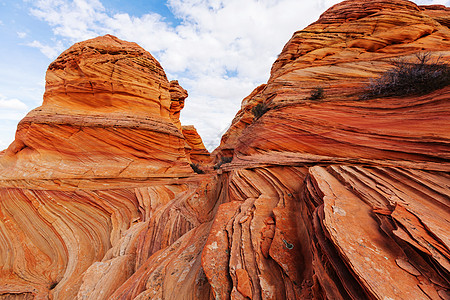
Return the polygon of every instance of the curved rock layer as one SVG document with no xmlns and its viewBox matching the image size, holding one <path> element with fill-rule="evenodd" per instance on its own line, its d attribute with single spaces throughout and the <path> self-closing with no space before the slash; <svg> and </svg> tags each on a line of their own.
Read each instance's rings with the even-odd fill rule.
<svg viewBox="0 0 450 300">
<path fill-rule="evenodd" d="M 30 113 L 19 125 L 16 140 L 0 159 L 0 299 L 391 299 L 450 299 L 450 137 L 450 87 L 420 96 L 360 100 L 368 82 L 390 68 L 392 60 L 400 57 L 413 60 L 416 52 L 428 52 L 446 62 L 450 61 L 450 30 L 446 24 L 445 6 L 420 7 L 408 1 L 371 1 L 353 0 L 343 2 L 329 9 L 317 22 L 294 34 L 273 66 L 269 82 L 258 87 L 246 98 L 214 155 L 216 172 L 207 163 L 200 138 L 193 127 L 183 127 L 176 121 L 188 93 L 173 81 L 169 83 L 150 54 L 142 54 L 152 67 L 134 79 L 130 77 L 119 84 L 109 84 L 117 91 L 145 79 L 151 87 L 131 87 L 126 98 L 101 90 L 99 99 L 113 99 L 104 107 L 89 113 L 89 103 L 97 98 L 70 96 L 77 88 L 75 78 L 67 96 L 58 84 L 82 71 L 84 52 L 109 65 L 112 57 L 125 55 L 119 45 L 126 45 L 111 36 L 91 40 L 94 49 L 113 43 L 112 50 L 95 52 L 75 44 L 76 64 L 69 63 L 66 57 L 70 49 L 56 60 L 54 82 L 41 108 Z M 126 74 L 131 62 L 116 61 L 117 75 Z M 201 164 L 208 174 L 193 174 L 189 162 Z M 136 109 L 134 105 L 148 96 L 149 106 Z M 311 95 L 323 87 L 325 97 L 313 100 Z M 254 116 L 251 110 L 259 104 L 262 113 Z M 79 90 L 87 89 L 81 75 Z M 93 74 L 93 87 L 101 85 Z M 132 162 L 121 170 L 122 160 Z M 76 113 L 66 112 L 74 104 Z M 145 91 L 158 89 L 156 95 Z M 147 96 L 138 98 L 138 90 Z M 130 49 L 131 56 L 140 51 Z"/>
<path fill-rule="evenodd" d="M 450 182 L 448 174 L 404 169 L 379 167 L 331 165 L 309 167 L 271 167 L 230 171 L 228 177 L 230 202 L 220 206 L 203 253 L 203 267 L 216 296 L 220 299 L 237 298 L 274 299 L 447 299 L 450 285 L 448 281 L 449 261 L 449 242 L 448 227 L 449 213 L 448 192 Z"/>
<path fill-rule="evenodd" d="M 186 140 L 186 152 L 193 163 L 198 164 L 207 164 L 211 162 L 211 158 L 210 154 L 205 147 L 201 138 L 194 126 L 190 125 L 182 125 L 182 131 L 183 135 Z"/>
<path fill-rule="evenodd" d="M 43 105 L 29 113 L 19 124 L 15 140 L 0 158 L 0 289 L 0 299 L 109 299 L 124 284 L 121 290 L 138 294 L 146 292 L 145 284 L 136 287 L 126 281 L 137 278 L 142 282 L 148 279 L 147 266 L 155 260 L 153 255 L 176 245 L 175 241 L 184 236 L 206 239 L 207 229 L 212 220 L 215 203 L 212 199 L 204 203 L 198 199 L 211 199 L 214 186 L 210 175 L 192 177 L 191 160 L 186 145 L 194 139 L 198 152 L 203 144 L 199 136 L 192 133 L 185 140 L 179 118 L 187 93 L 175 80 L 169 83 L 161 66 L 150 54 L 137 45 L 108 35 L 76 44 L 60 55 L 49 67 Z M 205 283 L 197 289 L 209 291 L 205 276 L 198 267 L 202 246 L 201 241 L 195 249 L 186 250 L 188 258 L 175 265 L 183 272 L 196 261 L 198 279 Z M 189 275 L 185 285 L 191 288 Z M 201 155 L 210 157 L 205 148 Z"/>
<path fill-rule="evenodd" d="M 46 76 L 46 88 L 43 105 L 30 113 L 19 123 L 14 143 L 8 148 L 0 162 L 3 167 L 0 173 L 2 179 L 55 179 L 77 178 L 81 179 L 94 178 L 145 178 L 167 174 L 185 175 L 192 172 L 185 151 L 185 142 L 178 117 L 187 93 L 176 81 L 169 83 L 161 66 L 150 54 L 136 44 L 119 40 L 115 37 L 107 35 L 76 44 L 64 52 L 49 66 Z"/>
<path fill-rule="evenodd" d="M 325 12 L 318 21 L 293 35 L 274 64 L 268 84 L 259 87 L 245 100 L 230 129 L 225 135 L 220 146 L 215 152 L 220 156 L 226 156 L 235 150 L 237 158 L 245 160 L 247 156 L 259 154 L 274 158 L 280 152 L 304 158 L 313 162 L 318 160 L 371 161 L 394 161 L 398 164 L 413 166 L 420 162 L 448 162 L 448 130 L 444 124 L 448 123 L 449 107 L 447 103 L 449 88 L 426 96 L 391 99 L 375 99 L 368 101 L 359 101 L 370 80 L 377 77 L 392 66 L 392 62 L 399 59 L 415 62 L 417 53 L 429 53 L 432 60 L 450 61 L 450 28 L 442 25 L 410 1 L 344 1 Z M 268 107 L 268 112 L 256 121 L 251 111 L 259 103 Z M 324 97 L 321 101 L 310 99 L 318 87 L 323 89 Z"/>
<path fill-rule="evenodd" d="M 221 166 L 221 172 L 229 178 L 230 202 L 220 206 L 203 254 L 205 272 L 216 295 L 221 299 L 372 299 L 449 299 L 450 243 L 450 190 L 449 173 L 450 90 L 449 86 L 426 95 L 362 100 L 368 82 L 390 68 L 396 59 L 414 62 L 417 53 L 429 53 L 432 61 L 450 62 L 450 32 L 444 17 L 447 7 L 419 7 L 409 1 L 344 1 L 325 12 L 316 23 L 294 34 L 273 66 L 269 82 L 256 88 L 245 100 L 215 153 L 216 162 L 232 161 Z M 231 255 L 217 256 L 218 249 L 231 249 Z M 312 97 L 322 89 L 323 97 Z"/>
<path fill-rule="evenodd" d="M 209 178 L 202 178 L 203 184 L 179 180 L 173 184 L 153 184 L 147 181 L 144 187 L 123 187 L 119 189 L 66 191 L 62 190 L 40 190 L 5 188 L 0 189 L 1 206 L 0 210 L 2 219 L 0 235 L 2 249 L 0 259 L 1 295 L 29 293 L 40 299 L 52 298 L 57 299 L 111 299 L 113 293 L 122 285 L 122 289 L 135 296 L 147 290 L 143 284 L 149 277 L 151 273 L 147 268 L 152 265 L 157 253 L 171 251 L 180 245 L 179 238 L 188 233 L 195 236 L 196 248 L 186 250 L 189 257 L 174 266 L 181 266 L 180 273 L 185 272 L 187 266 L 191 267 L 194 261 L 199 261 L 202 246 L 200 236 L 205 236 L 208 225 L 212 218 L 211 211 L 212 207 L 206 207 L 203 202 L 198 201 L 199 197 L 206 198 Z M 198 270 L 199 281 L 203 278 L 204 284 L 208 286 L 203 274 Z M 137 288 L 133 282 L 137 277 L 139 281 Z M 182 253 L 183 249 L 177 249 L 177 253 Z M 188 241 L 193 244 L 193 237 Z"/>
</svg>

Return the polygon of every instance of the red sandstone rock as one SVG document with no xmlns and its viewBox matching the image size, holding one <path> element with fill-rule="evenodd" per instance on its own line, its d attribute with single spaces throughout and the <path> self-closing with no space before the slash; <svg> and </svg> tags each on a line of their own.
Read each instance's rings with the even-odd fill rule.
<svg viewBox="0 0 450 300">
<path fill-rule="evenodd" d="M 190 159 L 185 152 L 185 141 L 177 116 L 188 93 L 175 82 L 169 83 L 161 66 L 150 54 L 137 45 L 108 35 L 76 44 L 60 55 L 49 67 L 46 78 L 46 91 L 43 105 L 29 113 L 19 124 L 15 142 L 0 156 L 0 298 L 17 297 L 64 299 L 107 299 L 132 276 L 137 276 L 152 254 L 171 245 L 184 234 L 212 220 L 211 207 L 201 201 L 213 188 L 209 176 L 197 179 L 189 166 Z M 196 144 L 202 144 L 200 137 L 196 135 Z M 205 276 L 199 271 L 199 279 Z M 190 260 L 184 263 L 191 266 Z"/>
<path fill-rule="evenodd" d="M 207 164 L 211 162 L 210 154 L 204 145 L 200 136 L 194 126 L 189 125 L 187 126 L 182 126 L 182 132 L 187 144 L 186 151 L 192 163 L 199 164 Z"/>
<path fill-rule="evenodd" d="M 231 149 L 236 149 L 235 155 L 242 156 L 265 153 L 273 159 L 277 153 L 302 153 L 302 157 L 311 161 L 334 159 L 400 160 L 407 164 L 410 156 L 414 164 L 423 161 L 441 161 L 441 157 L 448 157 L 448 153 L 440 151 L 439 138 L 444 140 L 448 138 L 445 127 L 440 126 L 443 122 L 440 116 L 449 114 L 445 101 L 448 97 L 447 89 L 431 95 L 387 100 L 357 101 L 368 81 L 392 66 L 389 62 L 398 57 L 413 60 L 415 53 L 427 51 L 435 58 L 440 57 L 446 61 L 450 60 L 448 33 L 449 29 L 426 15 L 413 3 L 406 1 L 344 1 L 325 12 L 317 22 L 294 34 L 273 66 L 268 84 L 257 89 L 243 102 L 243 106 L 216 151 L 218 156 L 232 153 Z M 256 103 L 265 103 L 269 108 L 269 112 L 255 122 L 252 117 L 251 109 Z M 318 87 L 323 87 L 325 95 L 324 101 L 309 100 L 312 91 Z M 428 112 L 439 113 L 439 117 L 434 115 L 428 119 L 423 116 Z M 253 123 L 259 130 L 243 130 Z M 402 138 L 407 136 L 408 140 L 402 143 Z M 411 153 L 403 154 L 405 148 Z M 419 128 L 411 132 L 412 126 Z M 392 111 L 400 112 L 392 115 Z"/>
<path fill-rule="evenodd" d="M 174 80 L 170 82 L 170 96 L 171 100 L 170 109 L 170 116 L 172 120 L 177 127 L 180 131 L 182 130 L 180 120 L 179 121 L 180 116 L 180 112 L 184 107 L 184 102 L 188 95 L 187 91 L 182 88 L 176 80 Z"/>
<path fill-rule="evenodd" d="M 316 23 L 294 34 L 273 66 L 268 84 L 259 87 L 246 99 L 215 153 L 217 161 L 224 156 L 233 156 L 233 162 L 220 168 L 229 179 L 229 196 L 231 201 L 242 201 L 240 211 L 262 210 L 255 204 L 261 199 L 267 210 L 265 217 L 274 219 L 274 236 L 271 227 L 264 223 L 251 222 L 254 233 L 235 226 L 228 235 L 233 236 L 239 232 L 238 239 L 229 239 L 228 248 L 244 249 L 239 254 L 251 281 L 253 297 L 281 299 L 437 299 L 449 291 L 448 270 L 450 221 L 448 178 L 450 149 L 448 143 L 450 128 L 449 86 L 426 95 L 376 99 L 361 101 L 360 97 L 371 77 L 375 78 L 391 67 L 392 59 L 401 58 L 413 61 L 417 52 L 430 52 L 432 57 L 450 62 L 450 33 L 445 20 L 447 7 L 418 7 L 409 1 L 344 1 L 325 12 Z M 248 238 L 254 241 L 255 259 L 246 260 L 245 242 Z M 260 118 L 253 117 L 252 108 L 261 102 L 270 109 Z M 234 280 L 233 255 L 231 251 L 229 268 L 231 291 L 239 286 Z M 309 99 L 317 87 L 323 87 L 325 96 L 322 100 Z M 270 271 L 281 274 L 270 279 L 262 262 L 266 259 L 272 263 Z M 206 272 L 214 291 L 218 285 L 218 277 Z M 216 222 L 228 211 L 218 210 Z M 222 227 L 228 226 L 232 220 L 222 221 Z M 266 196 L 270 187 L 274 189 L 271 197 Z M 214 242 L 212 233 L 207 241 Z M 204 262 L 205 271 L 211 269 Z M 256 268 L 258 276 L 251 276 Z"/>
<path fill-rule="evenodd" d="M 450 33 L 443 7 L 419 7 L 409 1 L 371 1 L 343 1 L 325 12 L 317 22 L 294 34 L 273 66 L 269 82 L 257 88 L 245 99 L 220 147 L 213 153 L 216 162 L 233 155 L 233 162 L 222 165 L 217 174 L 196 175 L 189 170 L 188 161 L 206 163 L 207 155 L 194 127 L 180 127 L 177 117 L 187 94 L 176 82 L 168 83 L 159 64 L 138 46 L 108 36 L 77 44 L 62 54 L 48 70 L 49 87 L 43 106 L 29 114 L 19 125 L 16 140 L 0 158 L 0 298 L 59 299 L 448 299 L 450 294 L 450 179 L 449 148 L 450 116 L 449 87 L 425 95 L 363 100 L 359 97 L 370 78 L 377 77 L 390 67 L 390 60 L 397 58 L 414 59 L 414 52 L 427 51 L 446 62 L 450 61 Z M 269 107 L 269 111 L 257 119 L 251 109 L 261 103 Z M 309 99 L 315 87 L 324 87 L 325 97 L 319 100 Z M 82 73 L 92 76 L 92 87 Z M 122 170 L 122 159 L 131 164 Z M 106 79 L 112 68 L 114 80 Z"/>
<path fill-rule="evenodd" d="M 182 96 L 174 92 L 175 99 L 171 101 L 170 86 L 163 70 L 159 64 L 150 54 L 134 43 L 122 41 L 110 35 L 101 37 L 76 44 L 64 52 L 50 65 L 46 75 L 46 88 L 43 105 L 31 112 L 19 123 L 15 141 L 7 150 L 0 164 L 4 169 L 0 171 L 2 178 L 37 178 L 41 179 L 84 178 L 148 177 L 158 173 L 174 173 L 185 174 L 191 172 L 183 150 L 185 142 L 177 118 L 178 114 L 171 111 L 171 102 L 181 101 Z"/>
<path fill-rule="evenodd" d="M 424 5 L 418 7 L 427 15 L 431 17 L 438 22 L 443 25 L 450 28 L 450 8 L 446 7 L 442 5 Z"/>
</svg>

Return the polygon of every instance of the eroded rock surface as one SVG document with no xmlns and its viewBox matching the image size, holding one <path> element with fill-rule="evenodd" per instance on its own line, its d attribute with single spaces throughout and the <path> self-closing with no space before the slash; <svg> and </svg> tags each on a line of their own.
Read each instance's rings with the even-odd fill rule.
<svg viewBox="0 0 450 300">
<path fill-rule="evenodd" d="M 450 183 L 449 145 L 450 87 L 444 88 L 426 95 L 360 100 L 368 82 L 392 67 L 392 61 L 398 59 L 414 62 L 417 53 L 429 53 L 433 60 L 450 61 L 450 32 L 444 16 L 449 9 L 441 6 L 419 7 L 409 1 L 344 1 L 325 12 L 318 21 L 293 35 L 274 64 L 268 83 L 257 88 L 242 102 L 242 107 L 215 153 L 217 162 L 223 157 L 233 156 L 232 163 L 222 165 L 222 171 L 230 180 L 230 199 L 234 205 L 224 204 L 220 206 L 213 228 L 223 228 L 218 234 L 210 234 L 203 256 L 212 258 L 214 254 L 207 246 L 222 242 L 219 248 L 240 249 L 238 253 L 229 257 L 228 268 L 209 268 L 205 260 L 204 269 L 216 294 L 243 299 L 248 289 L 241 286 L 239 278 L 248 278 L 254 299 L 447 299 L 449 291 Z M 258 105 L 268 108 L 261 117 L 251 112 Z M 323 89 L 323 97 L 312 97 L 319 89 Z M 276 264 L 267 273 L 266 261 Z M 267 210 L 261 216 L 261 202 Z M 278 276 L 268 275 L 275 270 L 279 272 Z M 226 281 L 227 285 L 219 286 L 218 281 Z M 242 218 L 245 212 L 249 212 L 250 218 Z M 251 247 L 252 257 L 245 250 Z M 250 229 L 245 235 L 247 221 Z"/>
<path fill-rule="evenodd" d="M 202 140 L 195 127 L 191 125 L 183 125 L 182 128 L 182 132 L 184 137 L 186 141 L 186 151 L 192 163 L 201 164 L 205 165 L 211 162 L 211 158 L 210 154 L 204 145 Z"/>
<path fill-rule="evenodd" d="M 1 162 L 1 178 L 19 179 L 88 178 L 149 177 L 156 173 L 171 173 L 182 174 L 191 173 L 184 151 L 185 140 L 171 113 L 171 104 L 170 85 L 161 66 L 151 55 L 136 44 L 123 41 L 109 35 L 76 44 L 64 52 L 49 66 L 46 76 L 46 88 L 43 105 L 29 113 L 18 125 L 15 141 L 7 150 Z"/>
<path fill-rule="evenodd" d="M 142 283 L 151 275 L 145 268 L 155 260 L 153 254 L 175 248 L 177 240 L 186 234 L 206 237 L 207 229 L 213 217 L 214 200 L 210 208 L 203 200 L 211 196 L 214 189 L 211 175 L 192 177 L 191 160 L 186 150 L 187 141 L 184 137 L 178 117 L 188 93 L 175 81 L 169 82 L 161 66 L 150 54 L 134 43 L 129 43 L 108 35 L 76 44 L 61 54 L 49 67 L 46 78 L 47 85 L 43 105 L 29 113 L 19 124 L 15 141 L 0 157 L 0 292 L 1 299 L 110 299 L 121 291 L 132 289 L 136 295 L 147 290 Z M 181 274 L 196 261 L 198 277 L 207 288 L 208 284 L 198 264 L 202 246 L 200 242 L 195 248 L 186 250 L 188 257 L 172 264 Z M 137 279 L 141 282 L 138 289 L 129 281 Z M 203 145 L 198 134 L 194 139 L 199 146 Z M 186 286 L 194 290 L 189 276 Z M 161 266 L 166 269 L 168 261 L 162 261 Z M 210 157 L 205 149 L 202 156 Z M 170 289 L 173 282 L 164 288 Z"/>
<path fill-rule="evenodd" d="M 407 1 L 372 1 L 350 0 L 332 7 L 316 22 L 293 35 L 274 64 L 269 81 L 255 89 L 242 103 L 242 107 L 214 154 L 217 172 L 209 165 L 207 174 L 194 174 L 188 164 L 192 162 L 207 166 L 209 158 L 195 128 L 182 126 L 177 120 L 187 94 L 175 81 L 168 82 L 161 67 L 151 56 L 136 45 L 108 36 L 77 44 L 62 54 L 50 67 L 47 76 L 49 87 L 42 107 L 30 113 L 19 125 L 16 141 L 0 156 L 0 297 L 17 299 L 219 299 L 450 299 L 450 293 L 450 86 L 425 95 L 360 100 L 368 82 L 390 68 L 394 59 L 414 60 L 417 52 L 429 52 L 431 56 L 450 63 L 450 30 L 447 24 L 447 8 L 440 6 L 419 6 Z M 260 103 L 268 111 L 255 117 L 251 110 Z M 323 88 L 323 97 L 311 97 L 319 88 Z M 92 76 L 92 86 L 81 73 Z M 123 170 L 122 159 L 132 162 Z M 93 108 L 95 101 L 105 101 L 97 108 Z"/>
</svg>

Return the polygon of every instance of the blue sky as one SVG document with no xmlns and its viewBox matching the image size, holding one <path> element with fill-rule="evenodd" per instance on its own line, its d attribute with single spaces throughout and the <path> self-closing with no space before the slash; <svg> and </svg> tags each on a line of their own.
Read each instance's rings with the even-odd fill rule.
<svg viewBox="0 0 450 300">
<path fill-rule="evenodd" d="M 12 142 L 18 121 L 30 110 L 41 105 L 45 82 L 45 72 L 49 64 L 63 51 L 76 42 L 108 33 L 129 41 L 136 42 L 150 52 L 160 61 L 170 80 L 177 79 L 189 93 L 181 118 L 182 124 L 196 126 L 209 150 L 214 149 L 240 107 L 241 101 L 258 85 L 267 81 L 272 63 L 295 31 L 305 27 L 317 19 L 320 14 L 339 0 L 171 0 L 163 1 L 141 0 L 0 0 L 0 150 L 5 148 Z M 420 0 L 417 4 L 443 4 L 450 7 L 450 0 Z"/>
</svg>

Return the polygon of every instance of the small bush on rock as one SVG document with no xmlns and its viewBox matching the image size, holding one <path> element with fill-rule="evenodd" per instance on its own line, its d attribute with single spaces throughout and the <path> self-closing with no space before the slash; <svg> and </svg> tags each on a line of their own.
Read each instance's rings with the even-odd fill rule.
<svg viewBox="0 0 450 300">
<path fill-rule="evenodd" d="M 360 98 L 365 99 L 380 97 L 419 95 L 423 95 L 444 87 L 450 84 L 450 68 L 449 64 L 441 62 L 439 58 L 432 62 L 430 60 L 430 53 L 420 53 L 416 55 L 418 62 L 407 62 L 404 60 L 393 61 L 394 67 L 386 72 L 380 77 L 371 81 L 367 88 L 366 93 Z"/>
<path fill-rule="evenodd" d="M 324 98 L 324 89 L 321 87 L 315 87 L 311 92 L 311 94 L 309 98 L 311 100 L 319 100 Z"/>
<path fill-rule="evenodd" d="M 233 157 L 232 156 L 230 157 L 221 157 L 221 159 L 214 167 L 215 170 L 219 169 L 221 166 L 222 165 L 226 163 L 230 163 L 232 161 Z"/>
<path fill-rule="evenodd" d="M 190 165 L 194 172 L 198 174 L 204 174 L 205 172 L 200 168 L 199 164 L 193 163 L 190 164 Z"/>
<path fill-rule="evenodd" d="M 256 120 L 258 119 L 268 111 L 269 109 L 267 105 L 267 104 L 262 103 L 258 103 L 257 105 L 252 108 L 252 112 L 254 116 L 255 121 Z"/>
</svg>

